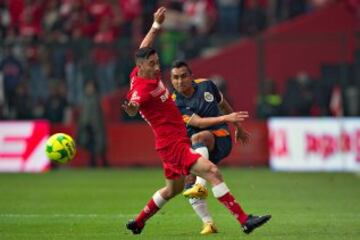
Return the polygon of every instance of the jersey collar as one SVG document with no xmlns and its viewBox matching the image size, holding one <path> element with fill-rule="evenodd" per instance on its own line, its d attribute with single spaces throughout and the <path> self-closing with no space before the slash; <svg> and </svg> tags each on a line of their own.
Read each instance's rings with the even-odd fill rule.
<svg viewBox="0 0 360 240">
<path fill-rule="evenodd" d="M 160 79 L 160 74 L 155 77 L 154 79 L 146 78 L 145 78 L 138 76 L 138 71 L 139 71 L 138 67 L 135 67 L 132 72 L 131 75 L 131 77 L 133 77 L 140 81 L 154 82 L 155 83 L 159 81 Z"/>
</svg>

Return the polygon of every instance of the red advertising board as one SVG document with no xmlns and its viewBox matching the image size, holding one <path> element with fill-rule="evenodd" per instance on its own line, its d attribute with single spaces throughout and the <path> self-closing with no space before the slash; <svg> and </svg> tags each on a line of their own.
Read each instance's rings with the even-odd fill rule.
<svg viewBox="0 0 360 240">
<path fill-rule="evenodd" d="M 143 122 L 137 123 L 125 123 L 107 124 L 107 158 L 112 166 L 121 167 L 144 166 L 161 166 L 161 162 L 155 150 L 153 133 L 147 124 Z M 268 150 L 268 139 L 266 122 L 260 121 L 249 121 L 244 124 L 245 129 L 249 131 L 251 135 L 250 143 L 246 145 L 234 144 L 232 153 L 222 163 L 222 165 L 233 166 L 267 166 L 269 157 Z M 89 162 L 89 156 L 84 150 L 78 147 L 78 152 L 76 158 L 68 165 L 76 167 L 87 166 Z M 70 134 L 76 139 L 76 133 L 75 126 L 53 125 L 51 131 L 52 133 L 63 132 Z"/>
</svg>

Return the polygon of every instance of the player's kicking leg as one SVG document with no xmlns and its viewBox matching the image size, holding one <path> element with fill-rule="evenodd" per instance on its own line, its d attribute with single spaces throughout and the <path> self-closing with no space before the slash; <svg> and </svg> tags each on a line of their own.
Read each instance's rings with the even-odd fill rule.
<svg viewBox="0 0 360 240">
<path fill-rule="evenodd" d="M 255 229 L 261 226 L 271 219 L 271 215 L 257 216 L 250 215 L 246 214 L 239 204 L 235 199 L 231 193 L 229 189 L 223 180 L 220 172 L 217 166 L 211 162 L 207 159 L 202 157 L 192 166 L 191 171 L 192 173 L 205 179 L 212 185 L 212 190 L 213 194 L 236 218 L 241 225 L 245 233 L 249 234 Z"/>
<path fill-rule="evenodd" d="M 211 215 L 208 209 L 208 205 L 206 199 L 208 192 L 206 188 L 206 180 L 200 177 L 196 177 L 193 175 L 189 175 L 186 179 L 185 191 L 183 193 L 184 196 L 189 198 L 189 202 L 197 215 L 199 216 L 203 223 L 203 227 L 200 234 L 205 235 L 216 233 L 218 232 L 217 228 Z M 193 144 L 192 148 L 198 153 L 207 159 L 209 156 L 208 148 L 203 144 L 199 143 L 197 144 Z M 209 134 L 214 142 L 213 136 L 209 131 Z"/>
<path fill-rule="evenodd" d="M 143 229 L 145 225 L 146 221 L 159 211 L 161 207 L 165 205 L 167 201 L 179 194 L 183 190 L 184 182 L 184 177 L 180 177 L 180 178 L 173 180 L 166 179 L 166 186 L 163 188 L 157 191 L 149 201 L 144 208 L 135 219 L 130 221 L 126 224 L 126 228 L 134 234 L 140 234 Z"/>
<path fill-rule="evenodd" d="M 199 183 L 198 179 L 200 178 L 198 177 L 197 177 L 191 174 L 191 175 L 187 176 L 185 182 L 185 189 L 187 189 L 183 194 L 187 192 L 187 191 L 191 191 L 197 195 L 198 196 L 197 198 L 191 197 L 189 198 L 189 202 L 195 212 L 203 222 L 203 227 L 200 233 L 200 234 L 205 235 L 216 233 L 218 232 L 217 228 L 211 215 L 208 209 L 207 201 L 204 196 L 207 196 L 207 190 L 205 186 L 206 182 L 204 179 L 199 180 L 203 182 Z M 201 192 L 205 195 L 199 195 L 199 192 Z"/>
<path fill-rule="evenodd" d="M 204 199 L 208 196 L 208 192 L 205 186 L 206 186 L 206 180 L 200 177 L 196 177 L 196 180 L 192 179 L 194 183 L 192 186 L 184 191 L 183 194 L 185 197 L 190 198 Z M 209 159 L 209 151 L 206 145 L 202 143 L 199 142 L 192 145 L 192 148 L 203 157 L 207 159 Z M 212 145 L 214 145 L 214 140 L 215 142 L 213 135 L 208 131 L 203 131 L 202 134 L 203 135 L 208 132 L 211 137 Z M 200 134 L 195 134 L 198 135 Z"/>
</svg>

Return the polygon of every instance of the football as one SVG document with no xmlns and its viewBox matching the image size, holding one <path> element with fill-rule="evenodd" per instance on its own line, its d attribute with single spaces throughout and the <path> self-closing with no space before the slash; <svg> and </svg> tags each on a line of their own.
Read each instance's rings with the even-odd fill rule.
<svg viewBox="0 0 360 240">
<path fill-rule="evenodd" d="M 49 138 L 46 143 L 46 153 L 49 159 L 52 161 L 63 164 L 68 162 L 73 159 L 76 153 L 76 148 L 75 143 L 72 137 L 64 133 L 56 133 L 49 137 Z"/>
</svg>

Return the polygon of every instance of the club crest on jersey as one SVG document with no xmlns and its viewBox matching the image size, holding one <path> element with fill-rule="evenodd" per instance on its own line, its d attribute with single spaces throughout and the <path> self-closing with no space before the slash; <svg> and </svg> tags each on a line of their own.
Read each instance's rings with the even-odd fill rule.
<svg viewBox="0 0 360 240">
<path fill-rule="evenodd" d="M 136 101 L 140 100 L 140 96 L 139 96 L 137 91 L 134 91 L 131 97 L 130 101 Z"/>
<path fill-rule="evenodd" d="M 209 102 L 213 102 L 214 101 L 214 97 L 210 92 L 206 92 L 205 91 L 204 96 L 205 101 Z"/>
</svg>

